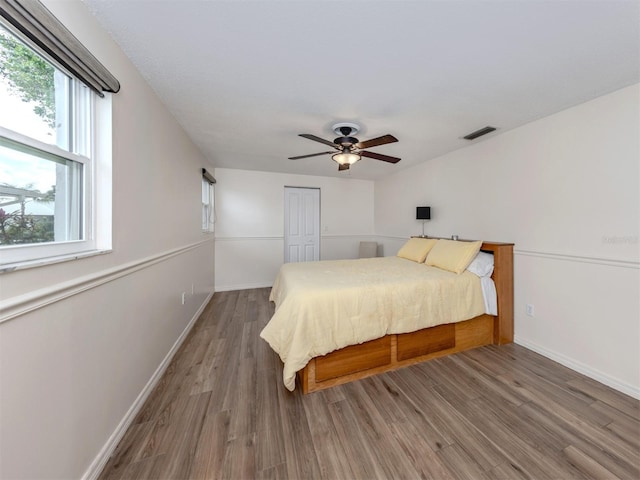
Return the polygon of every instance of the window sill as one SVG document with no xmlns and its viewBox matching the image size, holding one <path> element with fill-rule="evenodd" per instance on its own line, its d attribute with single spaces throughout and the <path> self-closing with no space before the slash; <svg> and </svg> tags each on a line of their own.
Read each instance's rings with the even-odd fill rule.
<svg viewBox="0 0 640 480">
<path fill-rule="evenodd" d="M 6 274 L 14 271 L 40 267 L 89 257 L 111 253 L 112 249 L 102 249 L 98 250 L 93 250 L 85 252 L 43 258 L 35 260 L 4 264 L 0 264 L 0 274 Z"/>
</svg>

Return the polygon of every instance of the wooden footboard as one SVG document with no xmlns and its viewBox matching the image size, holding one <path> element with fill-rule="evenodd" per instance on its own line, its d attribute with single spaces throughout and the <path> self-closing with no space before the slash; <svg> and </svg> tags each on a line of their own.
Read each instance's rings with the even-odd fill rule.
<svg viewBox="0 0 640 480">
<path fill-rule="evenodd" d="M 441 325 L 405 334 L 394 334 L 357 345 L 350 346 L 313 359 L 297 374 L 304 394 L 309 393 L 439 357 L 489 344 L 504 344 L 513 342 L 513 244 L 490 242 L 484 242 L 481 249 L 494 254 L 494 272 L 492 276 L 497 290 L 498 316 L 484 315 L 462 322 Z"/>
</svg>

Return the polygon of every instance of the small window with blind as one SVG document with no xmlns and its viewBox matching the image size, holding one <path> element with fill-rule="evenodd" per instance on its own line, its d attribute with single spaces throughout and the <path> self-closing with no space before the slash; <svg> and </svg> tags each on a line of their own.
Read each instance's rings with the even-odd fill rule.
<svg viewBox="0 0 640 480">
<path fill-rule="evenodd" d="M 215 224 L 215 179 L 203 168 L 202 187 L 202 232 L 213 232 Z"/>
<path fill-rule="evenodd" d="M 95 134 L 103 144 L 111 142 L 111 127 L 96 124 L 96 109 L 104 115 L 106 107 L 110 116 L 110 100 L 100 104 L 102 93 L 70 72 L 68 65 L 59 62 L 29 36 L 28 21 L 17 15 L 12 17 L 7 5 L 0 12 L 0 145 L 0 271 L 7 271 L 47 258 L 74 255 L 110 246 L 110 226 L 104 230 L 109 232 L 109 245 L 100 245 L 96 231 L 97 211 L 106 212 L 105 208 L 97 208 L 98 199 L 95 194 L 98 183 L 105 192 L 98 166 L 111 161 L 97 153 Z M 36 15 L 51 15 L 38 1 L 28 4 Z M 110 210 L 107 218 L 101 218 L 100 222 L 111 222 Z M 69 32 L 60 24 L 61 32 Z M 110 183 L 107 195 L 110 201 Z"/>
</svg>

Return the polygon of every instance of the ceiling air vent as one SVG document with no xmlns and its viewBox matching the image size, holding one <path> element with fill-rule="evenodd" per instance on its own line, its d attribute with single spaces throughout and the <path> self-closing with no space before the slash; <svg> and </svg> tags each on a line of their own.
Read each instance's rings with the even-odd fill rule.
<svg viewBox="0 0 640 480">
<path fill-rule="evenodd" d="M 496 130 L 496 128 L 491 126 L 486 126 L 463 137 L 464 139 L 469 140 L 473 140 L 479 137 L 487 134 L 492 132 Z"/>
</svg>

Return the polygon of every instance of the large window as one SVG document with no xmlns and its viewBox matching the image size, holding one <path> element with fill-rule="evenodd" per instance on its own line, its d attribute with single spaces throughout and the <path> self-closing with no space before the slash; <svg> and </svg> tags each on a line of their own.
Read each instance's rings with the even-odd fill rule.
<svg viewBox="0 0 640 480">
<path fill-rule="evenodd" d="M 0 135 L 0 264 L 17 263 L 48 257 L 91 251 L 97 249 L 95 226 L 96 215 L 95 180 L 96 161 L 95 134 L 96 102 L 103 102 L 86 86 L 42 54 L 12 31 L 0 25 Z"/>
</svg>

